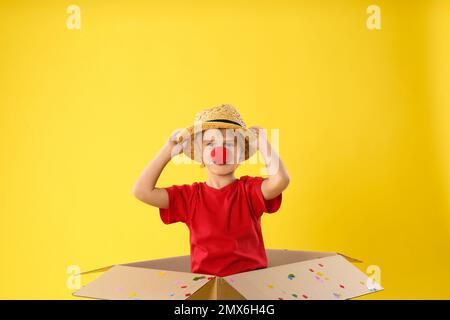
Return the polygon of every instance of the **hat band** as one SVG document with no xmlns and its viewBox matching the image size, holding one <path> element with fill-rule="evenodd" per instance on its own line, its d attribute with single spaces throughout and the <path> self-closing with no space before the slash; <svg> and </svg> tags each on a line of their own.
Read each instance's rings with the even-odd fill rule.
<svg viewBox="0 0 450 320">
<path fill-rule="evenodd" d="M 204 122 L 222 122 L 236 125 L 241 127 L 243 126 L 238 123 L 227 119 L 216 119 L 212 120 L 208 120 Z"/>
</svg>

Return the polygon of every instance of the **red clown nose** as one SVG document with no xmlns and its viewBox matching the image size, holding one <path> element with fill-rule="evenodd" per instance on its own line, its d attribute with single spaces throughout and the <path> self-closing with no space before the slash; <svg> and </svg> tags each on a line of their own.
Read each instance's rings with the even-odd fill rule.
<svg viewBox="0 0 450 320">
<path fill-rule="evenodd" d="M 226 164 L 227 162 L 227 156 L 228 152 L 226 148 L 222 147 L 216 147 L 212 149 L 211 153 L 211 157 L 214 163 L 220 165 Z"/>
</svg>

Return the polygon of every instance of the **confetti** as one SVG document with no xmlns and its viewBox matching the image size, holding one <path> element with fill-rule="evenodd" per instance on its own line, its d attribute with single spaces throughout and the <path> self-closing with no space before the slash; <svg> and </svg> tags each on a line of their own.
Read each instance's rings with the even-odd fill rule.
<svg viewBox="0 0 450 320">
<path fill-rule="evenodd" d="M 162 271 L 160 272 L 159 273 L 160 276 L 165 276 L 166 274 L 166 272 L 164 271 Z"/>
<path fill-rule="evenodd" d="M 339 299 L 342 295 L 338 293 L 333 293 L 334 297 L 337 299 Z"/>
<path fill-rule="evenodd" d="M 321 263 L 317 264 L 321 267 L 324 267 L 323 264 L 319 264 Z"/>
<path fill-rule="evenodd" d="M 314 272 L 314 270 L 310 268 L 309 270 L 310 272 Z"/>
<path fill-rule="evenodd" d="M 305 299 L 308 299 L 308 296 L 305 294 L 304 294 L 301 296 Z"/>
<path fill-rule="evenodd" d="M 278 297 L 278 300 L 285 300 L 281 297 Z"/>
<path fill-rule="evenodd" d="M 268 284 L 267 287 L 272 289 L 275 287 L 271 284 Z"/>
<path fill-rule="evenodd" d="M 191 293 L 187 293 L 186 292 L 185 297 L 187 297 L 191 296 Z"/>
<path fill-rule="evenodd" d="M 175 293 L 171 292 L 169 292 L 168 295 L 169 296 L 171 297 L 175 295 Z"/>
<path fill-rule="evenodd" d="M 174 283 L 177 285 L 181 285 L 182 283 L 182 281 L 178 280 L 177 279 Z"/>
<path fill-rule="evenodd" d="M 229 282 L 234 282 L 234 278 L 228 278 Z"/>
<path fill-rule="evenodd" d="M 315 276 L 315 279 L 321 282 L 323 282 L 323 279 L 321 277 Z"/>
<path fill-rule="evenodd" d="M 293 297 L 298 298 L 298 295 L 294 293 L 295 294 L 292 294 Z"/>
<path fill-rule="evenodd" d="M 343 289 L 345 289 L 345 286 L 341 284 L 339 286 Z"/>
<path fill-rule="evenodd" d="M 322 276 L 324 275 L 320 272 L 316 272 L 316 273 L 318 276 Z"/>
<path fill-rule="evenodd" d="M 326 280 L 329 280 L 329 278 L 327 277 L 323 278 Z"/>
<path fill-rule="evenodd" d="M 288 279 L 291 280 L 293 280 L 295 277 L 295 275 L 291 273 L 291 274 L 288 275 Z"/>
<path fill-rule="evenodd" d="M 188 285 L 182 285 L 181 288 L 183 288 L 183 289 L 188 287 L 186 286 Z"/>
<path fill-rule="evenodd" d="M 209 277 L 206 279 L 211 280 L 215 277 Z"/>
<path fill-rule="evenodd" d="M 196 276 L 198 277 L 194 277 L 193 280 L 193 281 L 197 281 L 201 279 L 205 279 L 207 277 L 203 276 Z"/>
</svg>

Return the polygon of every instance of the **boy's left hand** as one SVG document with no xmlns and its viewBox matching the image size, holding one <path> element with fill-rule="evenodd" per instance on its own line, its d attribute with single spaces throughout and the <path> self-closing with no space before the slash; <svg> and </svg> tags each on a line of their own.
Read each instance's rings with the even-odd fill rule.
<svg viewBox="0 0 450 320">
<path fill-rule="evenodd" d="M 253 126 L 249 128 L 257 137 L 257 147 L 266 162 L 268 176 L 261 185 L 261 189 L 264 199 L 269 200 L 275 198 L 286 189 L 289 184 L 290 180 L 288 173 L 277 153 L 273 149 L 267 138 L 266 131 L 262 128 L 257 126 Z"/>
<path fill-rule="evenodd" d="M 264 128 L 257 126 L 253 126 L 248 129 L 255 134 L 257 141 L 257 149 L 261 149 L 260 148 L 264 142 L 268 143 L 266 131 Z"/>
</svg>

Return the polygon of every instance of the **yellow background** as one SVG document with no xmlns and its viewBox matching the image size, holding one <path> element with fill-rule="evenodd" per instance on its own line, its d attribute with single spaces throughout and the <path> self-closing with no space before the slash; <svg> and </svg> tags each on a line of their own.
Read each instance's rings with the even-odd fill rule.
<svg viewBox="0 0 450 320">
<path fill-rule="evenodd" d="M 379 265 L 384 291 L 364 298 L 371 299 L 415 298 L 450 298 L 450 256 L 449 239 L 450 217 L 450 6 L 448 1 L 237 1 L 79 1 L 73 2 L 81 8 L 81 30 L 69 30 L 66 25 L 68 1 L 0 1 L 0 298 L 73 298 L 66 284 L 66 266 L 77 265 L 85 270 L 117 263 L 188 254 L 188 232 L 183 224 L 167 226 L 160 221 L 158 211 L 134 199 L 130 190 L 137 176 L 174 129 L 191 124 L 196 111 L 222 103 L 235 104 L 248 124 L 280 129 L 280 153 L 293 180 L 284 194 L 282 209 L 276 214 L 262 218 L 266 247 L 340 252 L 363 260 L 362 271 L 369 265 Z M 196 165 L 176 166 L 171 162 L 161 176 L 159 186 L 205 180 L 205 172 Z M 382 29 L 371 31 L 366 28 L 367 8 L 371 3 L 381 6 Z M 236 174 L 259 175 L 260 166 L 243 165 Z"/>
</svg>

